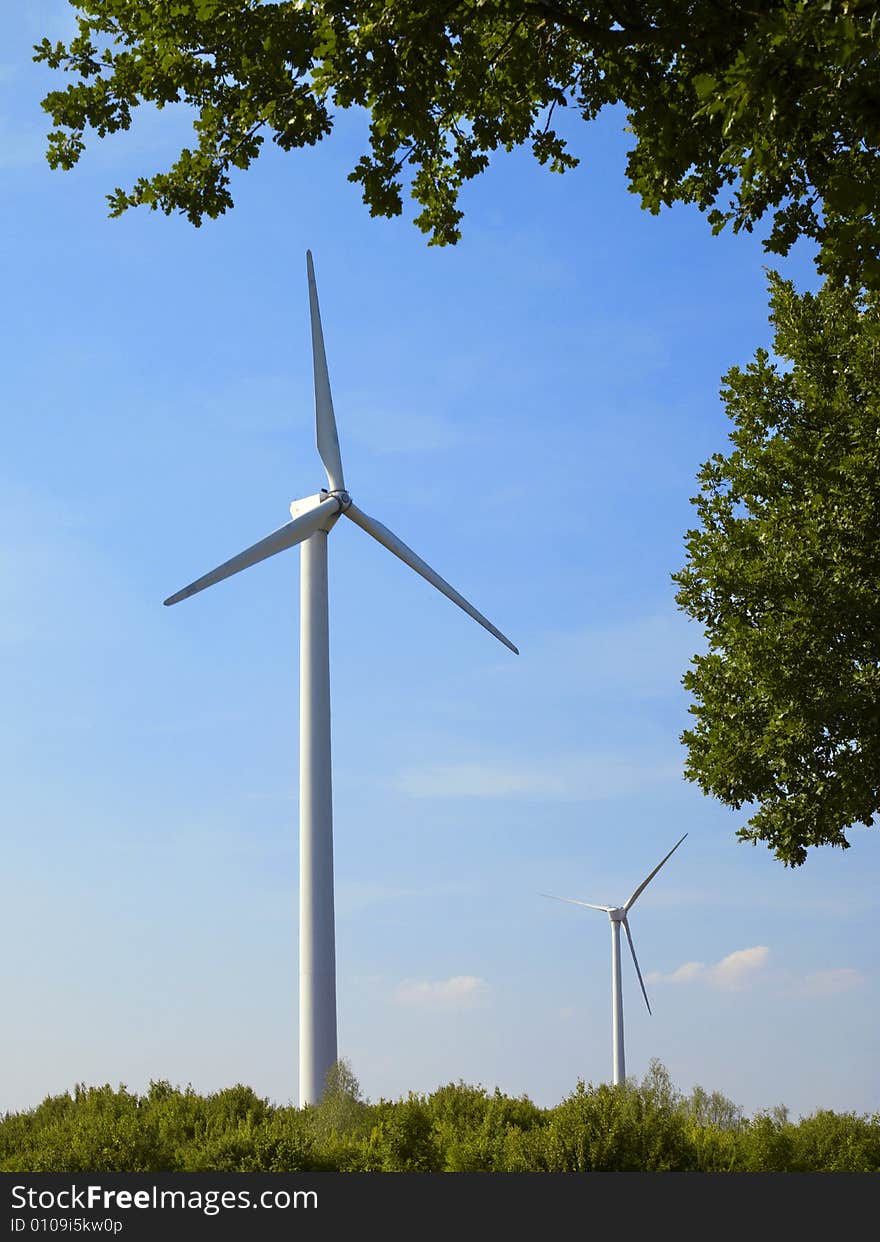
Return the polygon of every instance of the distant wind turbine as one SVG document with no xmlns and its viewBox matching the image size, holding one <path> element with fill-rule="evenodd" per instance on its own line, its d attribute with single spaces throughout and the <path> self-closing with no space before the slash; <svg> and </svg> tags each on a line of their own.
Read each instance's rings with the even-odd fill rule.
<svg viewBox="0 0 880 1242">
<path fill-rule="evenodd" d="M 642 892 L 685 839 L 687 832 L 638 887 L 622 907 L 613 907 L 589 903 L 549 894 L 541 895 L 580 906 L 607 912 L 611 924 L 612 940 L 612 1021 L 613 1043 L 613 1082 L 618 1085 L 626 1080 L 625 1066 L 623 1012 L 620 954 L 620 925 L 624 927 L 635 967 L 649 1014 L 651 1009 L 636 955 L 627 917 L 628 912 Z"/>
<path fill-rule="evenodd" d="M 300 1105 L 316 1103 L 321 1097 L 327 1072 L 337 1060 L 329 658 L 327 535 L 342 513 L 433 585 L 517 655 L 517 648 L 461 595 L 394 534 L 355 505 L 345 487 L 326 359 L 311 251 L 306 252 L 314 371 L 317 448 L 328 477 L 329 489 L 290 504 L 291 521 L 164 601 L 171 606 L 285 549 L 301 544 L 300 718 Z"/>
</svg>

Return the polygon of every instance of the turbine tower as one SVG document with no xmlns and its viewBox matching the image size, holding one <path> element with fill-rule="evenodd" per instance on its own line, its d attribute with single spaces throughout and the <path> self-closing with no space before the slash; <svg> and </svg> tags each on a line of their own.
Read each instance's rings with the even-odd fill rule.
<svg viewBox="0 0 880 1242">
<path fill-rule="evenodd" d="M 330 387 L 311 251 L 306 251 L 314 373 L 317 446 L 330 487 L 290 505 L 291 521 L 163 601 L 171 606 L 285 549 L 301 544 L 300 707 L 300 919 L 299 968 L 300 1057 L 299 1068 L 300 1106 L 319 1102 L 328 1071 L 337 1060 L 334 893 L 333 871 L 327 536 L 343 514 L 438 589 L 517 655 L 517 648 L 444 579 L 387 528 L 355 505 L 346 489 Z"/>
<path fill-rule="evenodd" d="M 620 929 L 623 925 L 649 1015 L 651 1009 L 636 955 L 627 915 L 638 897 L 688 835 L 684 835 L 638 887 L 622 907 L 613 907 L 593 904 L 548 894 L 541 895 L 557 900 L 568 902 L 579 906 L 606 912 L 610 920 L 612 937 L 612 1024 L 613 1046 L 613 1084 L 624 1083 L 626 1076 L 625 1065 L 623 1011 L 620 952 Z"/>
</svg>

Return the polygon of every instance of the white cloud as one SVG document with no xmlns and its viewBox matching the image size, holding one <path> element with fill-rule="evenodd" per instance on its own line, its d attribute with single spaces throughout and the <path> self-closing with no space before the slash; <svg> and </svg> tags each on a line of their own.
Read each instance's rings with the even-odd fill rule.
<svg viewBox="0 0 880 1242">
<path fill-rule="evenodd" d="M 766 964 L 769 953 L 767 946 L 754 946 L 734 951 L 712 966 L 697 961 L 685 963 L 669 974 L 654 972 L 648 976 L 648 981 L 654 983 L 671 983 L 675 984 L 699 982 L 721 990 L 742 990 Z"/>
<path fill-rule="evenodd" d="M 626 795 L 646 787 L 682 781 L 680 765 L 676 763 L 634 759 L 626 757 L 597 755 L 540 760 L 531 762 L 492 761 L 438 764 L 405 770 L 392 782 L 393 788 L 412 797 L 433 798 L 536 799 L 573 802 L 600 800 Z"/>
<path fill-rule="evenodd" d="M 811 973 L 799 977 L 785 971 L 775 971 L 772 976 L 764 973 L 770 950 L 765 946 L 755 946 L 733 952 L 714 965 L 694 961 L 683 964 L 669 974 L 654 972 L 646 977 L 649 982 L 678 984 L 701 983 L 720 990 L 734 991 L 743 989 L 752 982 L 772 980 L 783 994 L 812 998 L 833 996 L 850 991 L 862 985 L 865 979 L 859 971 L 848 967 L 833 968 Z"/>
<path fill-rule="evenodd" d="M 398 986 L 395 992 L 395 999 L 398 1004 L 420 1008 L 450 1010 L 470 1007 L 488 989 L 485 980 L 475 976 L 463 975 L 435 981 L 405 981 Z"/>
</svg>

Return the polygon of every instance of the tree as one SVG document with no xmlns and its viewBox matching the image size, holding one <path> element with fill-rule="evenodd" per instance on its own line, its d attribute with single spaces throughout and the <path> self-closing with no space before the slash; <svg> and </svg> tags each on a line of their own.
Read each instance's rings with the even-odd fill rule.
<svg viewBox="0 0 880 1242">
<path fill-rule="evenodd" d="M 557 110 L 571 106 L 588 122 L 606 105 L 623 103 L 635 141 L 628 163 L 629 187 L 652 213 L 676 201 L 696 203 L 714 228 L 751 229 L 770 210 L 774 216 L 765 248 L 784 255 L 800 235 L 819 242 L 819 270 L 863 285 L 880 282 L 877 227 L 880 186 L 877 4 L 860 0 L 597 0 L 420 0 L 73 0 L 79 33 L 67 44 L 42 40 L 34 59 L 74 75 L 74 82 L 47 95 L 43 105 L 53 121 L 47 156 L 52 167 L 71 168 L 81 156 L 87 128 L 101 137 L 128 128 L 139 104 L 185 104 L 195 109 L 195 146 L 183 150 L 171 167 L 108 195 L 113 216 L 136 204 L 184 214 L 196 225 L 231 208 L 230 171 L 249 167 L 267 135 L 285 151 L 319 142 L 331 132 L 333 109 L 364 108 L 369 116 L 368 148 L 351 173 L 373 215 L 392 216 L 402 211 L 403 169 L 410 168 L 410 192 L 421 208 L 415 222 L 435 244 L 453 243 L 460 237 L 458 195 L 463 184 L 486 169 L 492 153 L 529 143 L 537 160 L 559 173 L 577 164 L 552 122 Z"/>
<path fill-rule="evenodd" d="M 330 1134 L 345 1135 L 357 1132 L 368 1113 L 368 1106 L 362 1095 L 359 1082 L 348 1059 L 340 1058 L 328 1069 L 325 1079 L 324 1088 L 320 1101 L 312 1110 L 312 1124 L 316 1134 L 325 1140 Z"/>
<path fill-rule="evenodd" d="M 678 1094 L 664 1066 L 654 1059 L 640 1085 L 632 1078 L 621 1084 L 592 1086 L 579 1082 L 575 1091 L 553 1110 L 546 1131 L 546 1157 L 548 1172 L 587 1172 L 696 1171 L 696 1156 Z"/>
<path fill-rule="evenodd" d="M 745 1121 L 742 1108 L 718 1091 L 708 1092 L 697 1083 L 689 1096 L 683 1099 L 682 1106 L 687 1116 L 700 1126 L 711 1127 L 726 1131 L 739 1131 L 744 1127 Z"/>
<path fill-rule="evenodd" d="M 825 844 L 847 848 L 846 827 L 874 822 L 880 803 L 880 297 L 826 286 L 817 294 L 800 296 L 774 272 L 770 278 L 774 349 L 784 368 L 761 349 L 745 370 L 729 370 L 721 394 L 733 424 L 730 453 L 714 455 L 702 468 L 696 506 L 701 525 L 687 533 L 687 564 L 675 577 L 680 607 L 704 625 L 709 650 L 695 657 L 683 681 L 694 697 L 695 726 L 682 735 L 688 749 L 686 775 L 729 806 L 758 808 L 738 834 L 743 840 L 765 841 L 785 865 L 803 864 L 809 847 Z"/>
</svg>

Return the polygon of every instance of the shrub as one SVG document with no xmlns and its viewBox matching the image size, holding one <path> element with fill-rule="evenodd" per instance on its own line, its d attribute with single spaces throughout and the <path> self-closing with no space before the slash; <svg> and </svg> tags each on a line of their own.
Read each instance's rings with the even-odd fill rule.
<svg viewBox="0 0 880 1242">
<path fill-rule="evenodd" d="M 68 1172 L 160 1171 L 283 1172 L 341 1171 L 554 1172 L 626 1171 L 781 1172 L 795 1171 L 880 1172 L 880 1118 L 823 1110 L 794 1123 L 781 1106 L 749 1119 L 725 1096 L 696 1087 L 689 1097 L 677 1092 L 663 1066 L 654 1061 L 641 1082 L 593 1086 L 582 1083 L 556 1107 L 543 1110 L 526 1097 L 515 1098 L 477 1086 L 451 1082 L 427 1096 L 412 1094 L 397 1101 L 366 1102 L 348 1064 L 342 1061 L 333 1069 L 320 1104 L 308 1108 L 276 1107 L 242 1084 L 206 1096 L 156 1080 L 142 1097 L 122 1087 L 77 1085 L 72 1093 L 47 1097 L 37 1108 L 0 1117 L 0 1170 Z"/>
</svg>

